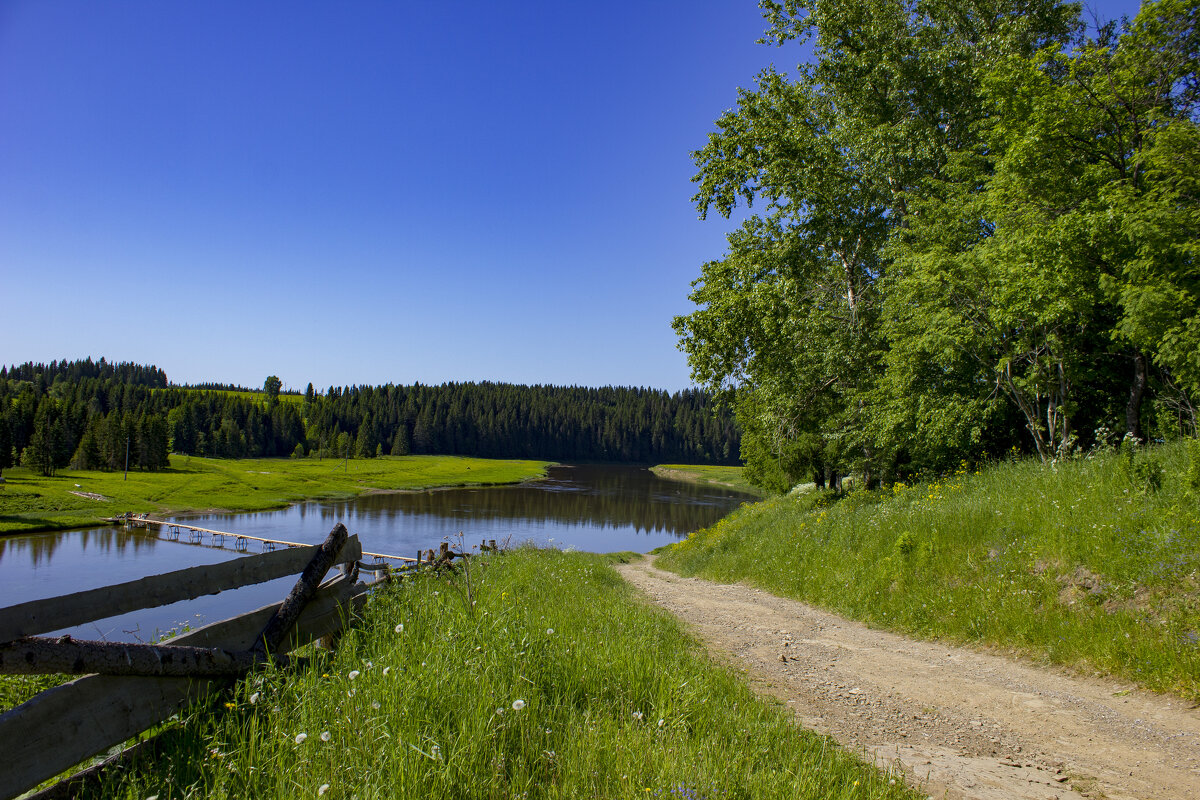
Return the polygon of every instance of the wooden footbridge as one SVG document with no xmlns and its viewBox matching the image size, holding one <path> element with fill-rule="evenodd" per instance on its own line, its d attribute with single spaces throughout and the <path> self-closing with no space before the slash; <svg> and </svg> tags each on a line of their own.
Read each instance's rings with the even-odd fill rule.
<svg viewBox="0 0 1200 800">
<path fill-rule="evenodd" d="M 161 534 L 178 541 L 186 530 L 188 537 L 188 543 L 205 546 L 247 552 L 251 546 L 257 546 L 265 553 L 282 547 L 289 548 L 309 547 L 309 545 L 290 541 L 215 530 L 176 522 L 155 519 L 144 514 L 128 513 L 105 519 L 112 524 L 121 524 L 128 528 L 157 526 Z M 431 562 L 438 558 L 445 560 L 449 546 L 443 543 L 438 553 L 432 550 L 418 551 L 416 558 L 363 551 L 361 556 L 373 558 L 374 564 L 382 568 L 392 563 L 401 567 Z M 480 551 L 495 550 L 497 546 L 495 540 L 480 545 Z M 205 537 L 210 537 L 209 543 L 205 542 Z M 359 567 L 370 569 L 366 564 Z"/>
</svg>

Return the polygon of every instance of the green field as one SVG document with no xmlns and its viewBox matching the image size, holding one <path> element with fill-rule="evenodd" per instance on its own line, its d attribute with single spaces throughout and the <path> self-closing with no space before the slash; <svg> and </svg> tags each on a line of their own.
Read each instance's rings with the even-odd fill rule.
<svg viewBox="0 0 1200 800">
<path fill-rule="evenodd" d="M 229 695 L 187 717 L 169 736 L 165 752 L 132 773 L 113 772 L 103 789 L 85 797 L 142 800 L 148 797 L 263 798 L 661 798 L 703 800 L 746 798 L 916 798 L 901 780 L 862 763 L 829 740 L 797 727 L 781 704 L 756 698 L 736 672 L 714 665 L 671 616 L 646 604 L 609 566 L 614 556 L 521 549 L 475 560 L 469 577 L 419 577 L 378 591 L 359 626 L 345 636 L 333 654 L 317 650 L 309 667 L 297 673 L 267 672 L 241 682 Z"/>
<path fill-rule="evenodd" d="M 659 567 L 725 582 L 744 581 L 779 595 L 804 600 L 876 626 L 925 637 L 992 645 L 1049 662 L 1120 676 L 1146 686 L 1200 700 L 1200 442 L 1193 441 L 1122 453 L 1108 451 L 1048 466 L 1030 461 L 1001 463 L 979 471 L 962 470 L 937 480 L 842 496 L 817 492 L 775 498 L 743 508 L 721 522 L 661 551 Z"/>
<path fill-rule="evenodd" d="M 651 471 L 660 477 L 667 479 L 720 486 L 759 497 L 766 496 L 764 491 L 745 480 L 743 467 L 729 466 L 685 465 L 670 464 L 652 467 Z"/>
<path fill-rule="evenodd" d="M 372 491 L 418 490 L 434 487 L 512 483 L 542 477 L 548 461 L 508 461 L 446 456 L 413 456 L 342 460 L 296 459 L 213 459 L 172 455 L 169 469 L 156 472 L 130 472 L 126 481 L 122 473 L 64 470 L 51 477 L 41 477 L 24 468 L 6 470 L 0 490 L 0 534 L 74 528 L 95 524 L 98 519 L 126 512 L 166 514 L 216 510 L 251 511 L 278 508 L 303 499 L 340 499 Z M 79 494 L 100 495 L 104 500 L 90 499 Z"/>
</svg>

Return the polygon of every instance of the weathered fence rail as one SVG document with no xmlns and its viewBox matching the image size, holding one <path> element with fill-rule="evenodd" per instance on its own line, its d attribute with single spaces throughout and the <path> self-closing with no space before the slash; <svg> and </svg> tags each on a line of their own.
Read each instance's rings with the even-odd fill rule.
<svg viewBox="0 0 1200 800">
<path fill-rule="evenodd" d="M 338 632 L 363 604 L 371 584 L 358 581 L 359 570 L 390 573 L 384 565 L 359 563 L 364 555 L 359 542 L 339 522 L 322 545 L 297 546 L 217 564 L 192 567 L 121 584 L 0 608 L 0 673 L 41 674 L 59 672 L 86 676 L 43 692 L 0 716 L 0 800 L 9 800 L 148 729 L 268 659 L 282 659 L 293 649 Z M 299 579 L 284 601 L 190 631 L 153 645 L 130 645 L 37 636 L 143 608 L 151 608 L 299 573 Z M 334 578 L 324 580 L 331 566 L 343 565 Z"/>
</svg>

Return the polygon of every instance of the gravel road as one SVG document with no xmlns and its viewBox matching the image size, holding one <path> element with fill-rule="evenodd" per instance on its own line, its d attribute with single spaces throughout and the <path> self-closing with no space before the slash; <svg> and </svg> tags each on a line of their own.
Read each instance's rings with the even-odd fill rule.
<svg viewBox="0 0 1200 800">
<path fill-rule="evenodd" d="M 1106 679 L 1081 677 L 986 652 L 905 638 L 746 586 L 719 584 L 657 570 L 651 558 L 617 567 L 623 576 L 658 604 L 682 619 L 718 658 L 747 672 L 756 690 L 779 698 L 793 710 L 800 723 L 880 762 L 899 767 L 931 797 L 989 800 L 1068 798 L 1196 800 L 1200 797 L 1200 707 L 1175 696 L 1158 695 Z"/>
</svg>

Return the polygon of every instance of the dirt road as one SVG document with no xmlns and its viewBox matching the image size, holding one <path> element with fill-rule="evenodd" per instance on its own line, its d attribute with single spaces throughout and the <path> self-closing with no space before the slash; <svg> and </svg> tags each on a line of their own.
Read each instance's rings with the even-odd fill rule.
<svg viewBox="0 0 1200 800">
<path fill-rule="evenodd" d="M 845 746 L 872 755 L 882 764 L 897 764 L 932 797 L 996 800 L 1091 797 L 1112 799 L 1195 800 L 1200 797 L 1200 709 L 1193 703 L 1100 679 L 1083 679 L 992 654 L 904 638 L 742 585 L 721 585 L 659 571 L 650 559 L 618 567 L 624 577 L 682 620 L 716 653 L 748 672 L 756 689 L 782 699 L 805 726 L 834 737 Z"/>
</svg>

